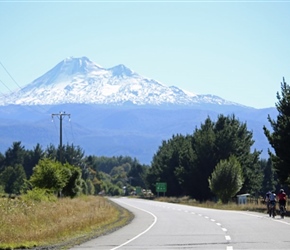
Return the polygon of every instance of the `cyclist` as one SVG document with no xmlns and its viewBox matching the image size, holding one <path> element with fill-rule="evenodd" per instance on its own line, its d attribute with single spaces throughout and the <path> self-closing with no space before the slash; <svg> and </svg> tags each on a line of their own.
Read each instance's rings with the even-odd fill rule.
<svg viewBox="0 0 290 250">
<path fill-rule="evenodd" d="M 277 194 L 278 198 L 279 206 L 280 209 L 283 208 L 283 213 L 285 212 L 286 204 L 287 196 L 283 189 L 280 189 L 280 191 L 278 195 Z"/>
<path fill-rule="evenodd" d="M 264 201 L 266 202 L 267 208 L 267 212 L 269 212 L 270 195 L 272 193 L 269 191 L 268 191 L 265 196 Z"/>
<path fill-rule="evenodd" d="M 269 210 L 270 210 L 270 205 L 272 209 L 272 211 L 270 211 L 269 212 L 270 218 L 271 216 L 271 212 L 272 212 L 273 219 L 276 215 L 276 195 L 274 191 L 272 191 L 269 196 Z"/>
</svg>

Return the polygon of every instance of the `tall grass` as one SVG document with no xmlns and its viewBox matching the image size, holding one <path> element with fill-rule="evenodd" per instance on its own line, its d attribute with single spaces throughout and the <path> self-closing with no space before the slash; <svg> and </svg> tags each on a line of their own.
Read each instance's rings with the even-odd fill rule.
<svg viewBox="0 0 290 250">
<path fill-rule="evenodd" d="M 60 243 L 72 238 L 77 238 L 92 232 L 96 234 L 101 234 L 104 227 L 108 227 L 113 224 L 116 226 L 125 222 L 130 214 L 122 215 L 120 209 L 102 197 L 87 196 L 73 199 L 67 198 L 59 199 L 55 201 L 43 201 L 37 202 L 29 200 L 18 199 L 0 198 L 0 249 L 27 248 L 38 246 L 42 246 Z"/>
</svg>

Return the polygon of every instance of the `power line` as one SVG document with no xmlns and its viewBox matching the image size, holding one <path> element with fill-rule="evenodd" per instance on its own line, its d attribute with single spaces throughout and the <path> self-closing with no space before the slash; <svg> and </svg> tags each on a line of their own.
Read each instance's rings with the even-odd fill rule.
<svg viewBox="0 0 290 250">
<path fill-rule="evenodd" d="M 21 87 L 12 76 L 4 66 L 0 60 L 0 63 L 3 68 L 9 76 L 20 89 L 23 89 Z"/>
<path fill-rule="evenodd" d="M 11 92 L 13 91 L 0 79 L 0 82 Z"/>
<path fill-rule="evenodd" d="M 2 67 L 9 76 L 22 92 L 23 89 L 16 81 L 5 67 L 1 61 L 0 62 L 0 63 Z M 28 107 L 32 110 L 37 112 L 40 113 L 42 113 L 32 105 L 25 105 Z M 4 82 L 0 80 L 3 85 L 13 94 L 13 92 Z M 46 113 L 46 110 L 40 105 L 37 107 L 39 108 Z"/>
<path fill-rule="evenodd" d="M 55 130 L 57 137 L 55 138 L 59 138 L 59 134 L 57 133 L 59 133 L 59 129 L 58 129 L 56 124 L 53 119 L 53 118 L 52 116 L 52 121 L 54 125 Z"/>
<path fill-rule="evenodd" d="M 69 121 L 71 130 L 72 137 L 72 141 L 75 142 L 74 132 L 73 131 L 72 124 L 71 120 Z"/>
</svg>

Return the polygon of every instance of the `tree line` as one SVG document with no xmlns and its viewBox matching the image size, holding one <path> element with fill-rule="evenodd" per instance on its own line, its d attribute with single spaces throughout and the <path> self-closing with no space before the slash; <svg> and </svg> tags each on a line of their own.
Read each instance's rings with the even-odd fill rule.
<svg viewBox="0 0 290 250">
<path fill-rule="evenodd" d="M 277 184 L 277 178 L 271 160 L 259 160 L 257 151 L 251 152 L 250 147 L 253 143 L 251 132 L 247 131 L 246 124 L 242 124 L 233 116 L 227 117 L 220 115 L 216 123 L 207 118 L 200 128 L 196 128 L 193 135 L 173 135 L 171 139 L 163 141 L 153 158 L 151 166 L 141 165 L 139 161 L 128 156 L 107 157 L 103 156 L 98 157 L 93 155 L 86 156 L 80 146 L 66 145 L 61 149 L 50 144 L 44 151 L 38 143 L 32 150 L 28 150 L 19 142 L 15 142 L 4 154 L 0 154 L 0 193 L 19 194 L 36 188 L 45 190 L 59 195 L 73 197 L 82 194 L 98 194 L 103 193 L 113 195 L 120 195 L 129 194 L 135 190 L 137 186 L 155 192 L 157 182 L 166 182 L 168 187 L 166 195 L 171 196 L 178 196 L 187 195 L 199 200 L 213 199 L 216 195 L 225 202 L 238 192 L 248 192 L 255 195 L 259 195 L 275 188 Z M 233 189 L 229 195 L 223 195 Z M 58 161 L 62 153 L 62 161 Z M 224 170 L 226 164 L 228 169 Z"/>
<path fill-rule="evenodd" d="M 239 191 L 242 193 L 249 193 L 253 195 L 259 195 L 267 189 L 271 190 L 275 188 L 275 177 L 271 162 L 267 162 L 259 160 L 259 156 L 261 152 L 255 150 L 251 153 L 251 147 L 254 142 L 252 138 L 252 132 L 248 131 L 246 124 L 239 121 L 234 115 L 230 116 L 219 115 L 217 121 L 213 121 L 208 117 L 200 127 L 195 129 L 193 135 L 175 135 L 167 141 L 163 141 L 153 158 L 152 164 L 147 177 L 152 189 L 157 182 L 167 182 L 168 188 L 167 195 L 172 196 L 188 195 L 198 200 L 205 200 L 214 199 L 216 195 L 220 197 L 231 189 L 235 189 L 225 200 L 229 199 Z"/>
<path fill-rule="evenodd" d="M 59 196 L 65 196 L 74 197 L 83 194 L 89 194 L 94 195 L 102 193 L 113 195 L 119 195 L 124 194 L 124 189 L 125 185 L 128 193 L 133 190 L 133 186 L 145 186 L 144 181 L 146 171 L 149 166 L 141 165 L 136 159 L 121 156 L 117 157 L 108 157 L 86 156 L 81 147 L 67 144 L 61 148 L 50 145 L 44 150 L 38 143 L 32 150 L 28 150 L 19 142 L 15 142 L 2 155 L 0 152 L 0 193 L 4 193 L 18 195 L 31 190 L 41 189 Z M 62 156 L 60 162 L 60 154 Z"/>
</svg>

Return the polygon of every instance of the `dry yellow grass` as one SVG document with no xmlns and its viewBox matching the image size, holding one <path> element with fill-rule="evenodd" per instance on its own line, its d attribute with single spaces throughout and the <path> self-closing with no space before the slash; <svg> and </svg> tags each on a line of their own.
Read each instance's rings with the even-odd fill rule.
<svg viewBox="0 0 290 250">
<path fill-rule="evenodd" d="M 62 243 L 67 241 L 71 243 L 71 239 L 82 241 L 89 237 L 94 237 L 103 233 L 107 230 L 124 225 L 130 220 L 132 215 L 127 211 L 113 204 L 103 197 L 89 196 L 72 199 L 66 198 L 60 199 L 54 202 L 29 202 L 18 199 L 7 199 L 9 198 L 0 199 L 0 249 L 26 248 Z"/>
<path fill-rule="evenodd" d="M 223 204 L 219 202 L 214 202 L 210 201 L 202 202 L 197 201 L 187 196 L 183 196 L 185 197 L 159 197 L 154 199 L 163 202 L 178 203 L 188 205 L 197 206 L 207 208 L 221 209 L 228 210 L 245 210 L 266 213 L 266 206 L 267 205 L 263 204 L 262 199 L 249 199 L 248 203 L 246 204 L 238 205 L 238 204 L 234 202 L 230 202 L 226 204 Z"/>
</svg>

